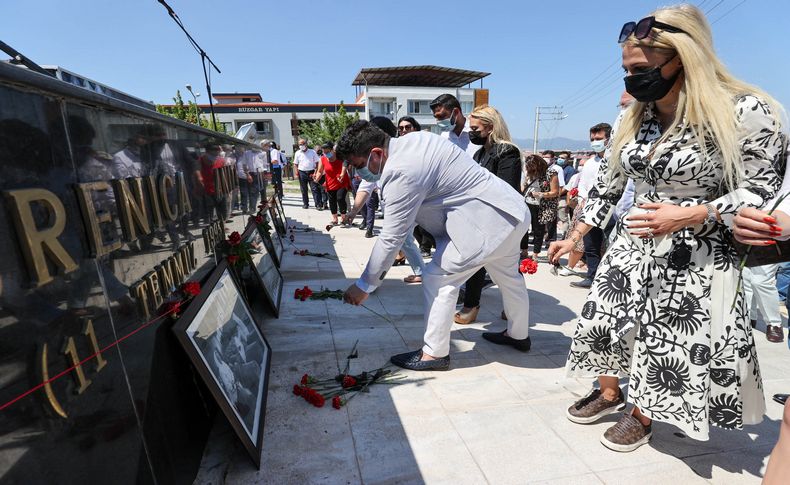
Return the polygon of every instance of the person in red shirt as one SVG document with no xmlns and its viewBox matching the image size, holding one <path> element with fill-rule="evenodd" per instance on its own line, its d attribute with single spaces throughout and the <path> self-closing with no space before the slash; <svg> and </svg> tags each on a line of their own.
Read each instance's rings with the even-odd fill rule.
<svg viewBox="0 0 790 485">
<path fill-rule="evenodd" d="M 343 161 L 338 159 L 335 155 L 334 143 L 328 142 L 322 145 L 323 155 L 314 174 L 314 179 L 317 183 L 323 175 L 326 175 L 324 184 L 326 188 L 328 195 L 330 210 L 332 217 L 331 224 L 338 225 L 338 207 L 341 215 L 345 215 L 347 211 L 347 192 L 351 187 L 350 178 L 347 172 L 347 168 Z"/>
<path fill-rule="evenodd" d="M 219 144 L 207 143 L 205 153 L 200 156 L 199 161 L 199 169 L 197 173 L 198 183 L 198 188 L 202 187 L 203 194 L 203 198 L 208 219 L 211 220 L 215 209 L 218 220 L 225 222 L 228 218 L 226 199 L 227 195 L 218 196 L 215 184 L 215 171 L 225 165 L 224 159 L 221 155 L 221 150 Z"/>
</svg>

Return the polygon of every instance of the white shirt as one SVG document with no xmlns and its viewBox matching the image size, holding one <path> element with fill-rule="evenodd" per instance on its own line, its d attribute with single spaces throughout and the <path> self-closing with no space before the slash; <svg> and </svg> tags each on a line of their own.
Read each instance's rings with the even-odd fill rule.
<svg viewBox="0 0 790 485">
<path fill-rule="evenodd" d="M 555 163 L 548 167 L 548 170 L 552 171 L 556 173 L 558 177 L 558 186 L 560 187 L 564 187 L 566 183 L 565 181 L 563 169 Z"/>
<path fill-rule="evenodd" d="M 261 151 L 249 151 L 244 154 L 250 153 L 252 157 L 251 171 L 256 172 L 264 172 L 269 170 L 268 153 Z"/>
<path fill-rule="evenodd" d="M 602 160 L 597 154 L 595 156 L 588 159 L 585 163 L 579 175 L 579 182 L 578 184 L 579 196 L 584 199 L 588 199 L 589 192 L 595 185 Z"/>
<path fill-rule="evenodd" d="M 469 134 L 470 129 L 468 117 L 467 116 L 465 124 L 459 136 L 455 134 L 455 125 L 448 131 L 441 132 L 440 136 L 446 138 L 451 142 L 463 150 L 472 157 L 481 147 L 481 146 L 470 143 Z"/>
<path fill-rule="evenodd" d="M 564 187 L 565 190 L 569 191 L 579 186 L 580 172 L 577 172 L 571 177 L 570 181 L 568 181 Z"/>
<path fill-rule="evenodd" d="M 249 169 L 247 160 L 247 153 L 251 153 L 248 151 L 240 155 L 236 154 L 236 165 L 235 163 L 236 168 L 237 178 L 242 179 L 246 179 Z"/>
<path fill-rule="evenodd" d="M 311 171 L 315 170 L 320 160 L 316 152 L 312 149 L 309 148 L 305 151 L 298 150 L 294 156 L 294 162 L 297 166 L 298 170 L 303 171 Z"/>
<path fill-rule="evenodd" d="M 274 167 L 281 167 L 280 155 L 280 151 L 274 148 L 271 148 L 269 154 L 270 152 L 270 156 L 271 166 Z"/>
<path fill-rule="evenodd" d="M 139 177 L 143 175 L 143 169 L 140 156 L 131 151 L 129 148 L 125 148 L 113 156 L 112 163 L 112 170 L 114 178 L 119 179 L 124 179 L 130 177 Z"/>
</svg>

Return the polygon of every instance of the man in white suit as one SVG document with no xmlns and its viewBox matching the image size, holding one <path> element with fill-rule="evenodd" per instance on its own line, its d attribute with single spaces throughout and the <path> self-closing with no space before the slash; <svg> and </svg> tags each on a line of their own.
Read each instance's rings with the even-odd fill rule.
<svg viewBox="0 0 790 485">
<path fill-rule="evenodd" d="M 338 156 L 357 168 L 357 173 L 364 179 L 378 182 L 387 210 L 382 229 L 362 276 L 345 291 L 345 302 L 359 305 L 381 284 L 406 236 L 416 222 L 436 237 L 437 248 L 433 259 L 426 267 L 423 278 L 426 329 L 423 349 L 393 356 L 391 360 L 395 365 L 414 370 L 445 370 L 449 369 L 450 331 L 459 286 L 484 265 L 502 292 L 506 312 L 509 318 L 507 331 L 483 333 L 484 338 L 496 344 L 509 345 L 521 351 L 529 351 L 528 322 L 528 296 L 523 279 L 518 272 L 520 241 L 530 224 L 529 211 L 520 194 L 506 183 L 477 164 L 468 154 L 442 137 L 425 132 L 413 133 L 401 138 L 392 138 L 367 121 L 358 121 L 346 130 L 336 147 Z"/>
</svg>

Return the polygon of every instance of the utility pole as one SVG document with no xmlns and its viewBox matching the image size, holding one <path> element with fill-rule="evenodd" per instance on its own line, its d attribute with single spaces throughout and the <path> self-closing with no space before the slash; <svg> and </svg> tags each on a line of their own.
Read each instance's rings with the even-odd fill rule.
<svg viewBox="0 0 790 485">
<path fill-rule="evenodd" d="M 537 153 L 538 147 L 538 138 L 540 121 L 561 120 L 566 118 L 567 116 L 562 110 L 563 106 L 551 106 L 549 107 L 536 107 L 535 112 L 535 121 L 533 139 L 533 153 Z"/>
</svg>

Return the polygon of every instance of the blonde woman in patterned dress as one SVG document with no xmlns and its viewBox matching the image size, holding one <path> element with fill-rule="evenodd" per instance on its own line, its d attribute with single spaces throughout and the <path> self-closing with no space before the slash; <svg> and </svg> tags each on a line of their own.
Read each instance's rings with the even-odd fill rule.
<svg viewBox="0 0 790 485">
<path fill-rule="evenodd" d="M 780 187 L 780 155 L 786 142 L 779 122 L 781 107 L 764 92 L 733 77 L 714 53 L 710 27 L 700 10 L 690 4 L 659 9 L 651 17 L 625 24 L 620 35 L 626 90 L 638 100 L 619 117 L 595 187 L 591 192 L 576 230 L 568 240 L 552 244 L 549 256 L 556 263 L 592 226 L 605 227 L 629 177 L 635 181 L 636 203 L 616 229 L 616 235 L 599 268 L 576 329 L 566 367 L 569 377 L 598 377 L 600 387 L 567 409 L 569 420 L 586 424 L 626 408 L 625 398 L 618 386 L 618 377 L 629 376 L 628 400 L 635 406 L 600 438 L 605 447 L 618 451 L 631 451 L 650 441 L 652 420 L 673 424 L 693 439 L 708 440 L 709 424 L 734 430 L 761 421 L 766 406 L 745 300 L 737 288 L 737 256 L 732 246 L 732 219 L 742 207 L 762 207 Z"/>
</svg>

